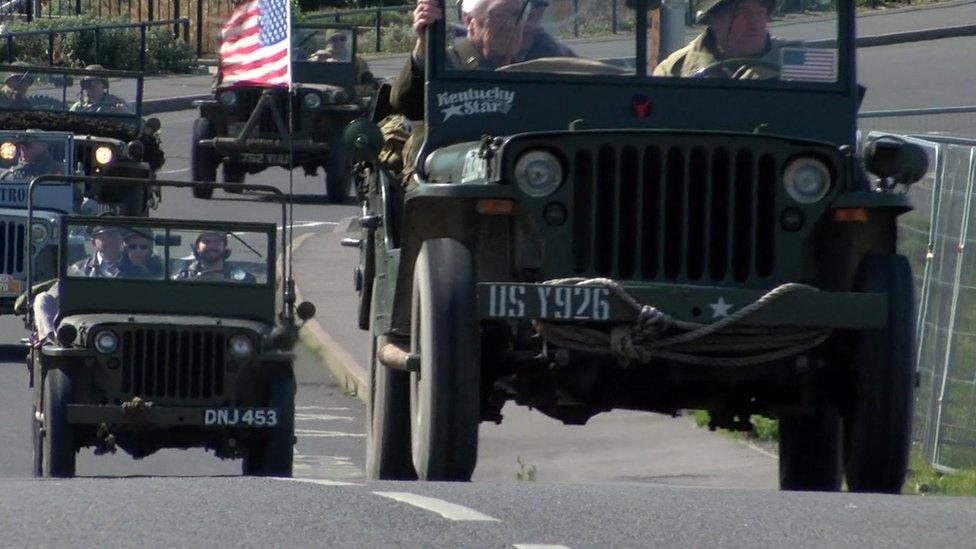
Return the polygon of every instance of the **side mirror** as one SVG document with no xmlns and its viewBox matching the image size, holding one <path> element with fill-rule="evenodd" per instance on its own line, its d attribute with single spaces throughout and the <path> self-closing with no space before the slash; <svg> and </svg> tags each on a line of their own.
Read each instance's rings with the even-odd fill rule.
<svg viewBox="0 0 976 549">
<path fill-rule="evenodd" d="M 922 179 L 928 170 L 929 162 L 924 148 L 919 145 L 889 136 L 885 136 L 869 142 L 864 151 L 865 166 L 872 173 L 881 178 L 899 184 L 910 185 Z"/>
<path fill-rule="evenodd" d="M 314 317 L 316 313 L 316 308 L 314 304 L 307 301 L 303 301 L 297 305 L 296 310 L 296 314 L 299 319 L 305 322 Z"/>
<path fill-rule="evenodd" d="M 383 147 L 384 139 L 382 133 L 376 123 L 366 118 L 359 118 L 349 123 L 344 130 L 343 140 L 347 150 L 356 161 L 376 161 Z"/>
</svg>

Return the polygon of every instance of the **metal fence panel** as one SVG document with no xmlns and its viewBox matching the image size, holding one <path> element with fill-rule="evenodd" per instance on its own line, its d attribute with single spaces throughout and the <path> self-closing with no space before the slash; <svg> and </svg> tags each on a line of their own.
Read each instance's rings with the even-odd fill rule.
<svg viewBox="0 0 976 549">
<path fill-rule="evenodd" d="M 930 169 L 925 178 L 908 190 L 916 210 L 900 218 L 899 251 L 911 261 L 915 277 L 918 321 L 917 329 L 919 384 L 916 399 L 914 436 L 931 463 L 955 468 L 976 466 L 976 256 L 972 249 L 976 241 L 976 201 L 974 195 L 976 180 L 976 141 L 938 136 L 897 136 L 924 146 L 929 153 Z M 891 134 L 874 132 L 868 138 Z"/>
</svg>

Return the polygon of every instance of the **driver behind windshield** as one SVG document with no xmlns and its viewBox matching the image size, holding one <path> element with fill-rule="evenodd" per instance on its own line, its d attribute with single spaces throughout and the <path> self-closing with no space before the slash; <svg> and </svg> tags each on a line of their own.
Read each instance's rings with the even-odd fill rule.
<svg viewBox="0 0 976 549">
<path fill-rule="evenodd" d="M 770 37 L 767 27 L 769 17 L 775 6 L 775 0 L 706 0 L 701 5 L 697 20 L 707 26 L 705 32 L 683 48 L 671 54 L 654 69 L 654 76 L 686 77 L 709 75 L 697 73 L 720 62 L 736 59 L 753 60 L 779 65 L 780 49 L 786 44 Z M 755 66 L 743 60 L 743 63 L 733 63 L 714 74 L 735 78 L 761 78 L 773 69 Z"/>
<path fill-rule="evenodd" d="M 74 103 L 69 110 L 76 112 L 127 113 L 131 111 L 124 100 L 108 92 L 110 87 L 109 82 L 106 78 L 94 75 L 87 75 L 82 78 L 80 83 L 82 99 Z M 100 65 L 88 65 L 85 70 L 106 70 Z"/>
<path fill-rule="evenodd" d="M 6 76 L 0 89 L 0 108 L 13 109 L 26 109 L 32 106 L 31 102 L 26 96 L 35 79 L 27 68 L 22 72 L 11 73 Z M 12 66 L 25 67 L 30 67 L 27 63 L 20 61 L 12 63 Z"/>
<path fill-rule="evenodd" d="M 191 247 L 194 260 L 171 276 L 173 280 L 224 280 L 254 283 L 257 279 L 251 274 L 239 269 L 232 269 L 225 263 L 231 253 L 228 247 L 228 234 L 223 232 L 205 231 L 198 235 Z"/>
<path fill-rule="evenodd" d="M 21 134 L 15 142 L 20 153 L 18 164 L 14 165 L 0 173 L 0 181 L 26 181 L 36 176 L 48 174 L 63 174 L 64 168 L 63 163 L 54 159 L 49 150 L 48 143 L 42 140 L 36 135 L 29 133 L 40 130 L 27 130 L 27 134 Z"/>
</svg>

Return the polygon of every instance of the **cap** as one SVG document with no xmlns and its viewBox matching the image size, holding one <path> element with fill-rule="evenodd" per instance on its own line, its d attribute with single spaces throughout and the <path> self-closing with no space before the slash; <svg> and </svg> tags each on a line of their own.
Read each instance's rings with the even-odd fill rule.
<svg viewBox="0 0 976 549">
<path fill-rule="evenodd" d="M 744 0 L 704 0 L 699 5 L 696 14 L 696 21 L 699 23 L 706 23 L 709 18 L 717 12 L 736 3 Z M 775 0 L 761 0 L 767 5 L 767 10 L 771 13 L 775 7 Z"/>
<path fill-rule="evenodd" d="M 478 5 L 483 1 L 482 0 L 462 0 L 461 5 L 461 11 L 464 13 L 470 13 L 479 6 Z"/>
<path fill-rule="evenodd" d="M 92 227 L 91 232 L 91 237 L 93 238 L 101 234 L 111 232 L 118 232 L 122 229 L 120 227 L 112 225 L 104 226 L 106 225 L 97 225 Z"/>
<path fill-rule="evenodd" d="M 141 227 L 137 228 L 129 228 L 124 231 L 123 239 L 127 240 L 134 237 L 139 237 L 154 241 L 154 231 L 150 228 Z"/>
<path fill-rule="evenodd" d="M 5 85 L 10 85 L 12 80 L 26 80 L 30 85 L 35 81 L 35 77 L 30 72 L 29 68 L 32 66 L 27 63 L 22 61 L 18 61 L 11 63 L 11 66 L 23 67 L 27 68 L 22 72 L 13 72 L 6 75 L 3 81 Z"/>
<path fill-rule="evenodd" d="M 105 77 L 97 75 L 84 75 L 81 79 L 80 83 L 82 87 L 86 86 L 90 82 L 97 81 L 101 81 L 106 88 L 109 84 L 108 81 Z M 102 71 L 106 70 L 103 65 L 97 64 L 92 64 L 85 67 L 85 70 L 98 71 Z"/>
</svg>

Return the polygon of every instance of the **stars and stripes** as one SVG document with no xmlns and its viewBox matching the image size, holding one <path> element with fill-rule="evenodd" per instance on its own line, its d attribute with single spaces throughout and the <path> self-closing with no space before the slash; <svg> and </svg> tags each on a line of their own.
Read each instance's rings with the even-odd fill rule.
<svg viewBox="0 0 976 549">
<path fill-rule="evenodd" d="M 781 53 L 781 80 L 790 80 L 820 82 L 833 82 L 837 80 L 838 67 L 836 50 L 830 49 L 782 48 Z"/>
<path fill-rule="evenodd" d="M 270 86 L 289 86 L 291 82 L 290 44 L 290 0 L 247 0 L 239 3 L 221 29 L 221 43 L 219 51 L 220 73 L 219 86 L 247 85 Z"/>
</svg>

